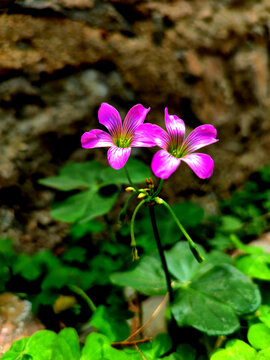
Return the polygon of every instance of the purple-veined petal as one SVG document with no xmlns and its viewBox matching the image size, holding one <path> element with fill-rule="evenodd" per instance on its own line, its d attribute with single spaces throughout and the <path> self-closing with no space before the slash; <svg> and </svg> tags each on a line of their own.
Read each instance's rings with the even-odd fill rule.
<svg viewBox="0 0 270 360">
<path fill-rule="evenodd" d="M 199 178 L 204 179 L 208 178 L 212 175 L 214 167 L 214 162 L 212 158 L 209 155 L 201 153 L 192 153 L 194 154 L 190 154 L 183 157 L 182 160 L 187 163 Z"/>
<path fill-rule="evenodd" d="M 134 131 L 143 123 L 147 114 L 150 110 L 150 107 L 147 109 L 143 106 L 141 104 L 137 104 L 130 109 L 125 118 L 123 124 L 123 132 L 129 135 L 133 135 Z"/>
<path fill-rule="evenodd" d="M 122 126 L 121 118 L 119 112 L 112 106 L 106 103 L 102 103 L 99 109 L 98 114 L 99 122 L 107 128 L 110 133 L 113 137 L 119 137 L 121 136 Z"/>
<path fill-rule="evenodd" d="M 101 130 L 97 129 L 94 129 L 89 132 L 86 132 L 82 135 L 81 140 L 82 147 L 85 148 L 105 147 L 109 147 L 114 145 L 113 142 L 112 137 L 107 133 Z"/>
<path fill-rule="evenodd" d="M 183 120 L 179 118 L 175 115 L 170 115 L 168 114 L 168 110 L 169 109 L 165 108 L 165 124 L 168 131 L 170 137 L 170 141 L 176 145 L 176 144 L 180 145 L 183 143 L 185 136 L 185 125 Z"/>
<path fill-rule="evenodd" d="M 184 146 L 188 153 L 194 152 L 195 151 L 205 146 L 209 145 L 218 141 L 218 139 L 216 139 L 217 132 L 213 125 L 207 124 L 205 124 L 207 125 L 202 125 L 194 129 L 189 135 L 185 141 L 185 142 Z"/>
<path fill-rule="evenodd" d="M 172 156 L 165 150 L 160 150 L 154 155 L 151 166 L 152 170 L 155 175 L 156 176 L 160 178 L 165 179 L 169 178 L 172 173 L 177 169 L 181 162 L 181 160 Z"/>
<path fill-rule="evenodd" d="M 131 145 L 133 147 L 150 147 L 158 145 L 159 146 L 163 148 L 166 148 L 169 141 L 169 138 L 167 133 L 161 128 L 157 125 L 149 123 L 148 123 L 140 125 L 134 132 L 133 139 Z"/>
<path fill-rule="evenodd" d="M 114 146 L 112 146 L 108 151 L 108 161 L 111 167 L 117 170 L 123 167 L 126 163 L 130 155 L 131 149 L 131 147 L 125 148 L 121 148 Z"/>
</svg>

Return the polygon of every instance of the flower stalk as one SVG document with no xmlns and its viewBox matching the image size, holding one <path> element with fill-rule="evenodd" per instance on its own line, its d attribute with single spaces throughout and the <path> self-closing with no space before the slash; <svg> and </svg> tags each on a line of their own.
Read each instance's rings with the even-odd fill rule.
<svg viewBox="0 0 270 360">
<path fill-rule="evenodd" d="M 136 216 L 138 212 L 141 207 L 146 201 L 144 198 L 137 206 L 134 211 L 131 220 L 131 224 L 130 228 L 131 236 L 131 244 L 132 250 L 133 260 L 138 260 L 139 258 L 137 251 L 135 238 L 134 229 L 134 225 Z"/>
<path fill-rule="evenodd" d="M 157 226 L 156 218 L 155 213 L 154 206 L 148 206 L 149 211 L 152 225 L 154 234 L 159 254 L 162 264 L 162 265 L 165 275 L 167 286 L 168 291 L 169 295 L 169 300 L 171 304 L 173 300 L 173 291 L 172 289 L 170 276 L 166 260 L 162 246 Z"/>
<path fill-rule="evenodd" d="M 176 223 L 179 228 L 188 241 L 189 243 L 190 249 L 198 262 L 201 263 L 204 261 L 204 257 L 201 254 L 197 246 L 186 231 L 185 229 L 178 219 L 174 212 L 170 206 L 167 202 L 160 198 L 158 198 L 157 201 L 158 203 L 163 205 L 168 209 Z"/>
</svg>

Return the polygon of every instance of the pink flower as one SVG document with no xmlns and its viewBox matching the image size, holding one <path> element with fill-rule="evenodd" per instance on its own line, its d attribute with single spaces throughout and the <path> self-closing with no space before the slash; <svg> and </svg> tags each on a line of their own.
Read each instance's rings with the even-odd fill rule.
<svg viewBox="0 0 270 360">
<path fill-rule="evenodd" d="M 201 153 L 194 153 L 194 151 L 218 141 L 216 138 L 216 129 L 211 125 L 202 125 L 193 130 L 185 140 L 185 125 L 183 120 L 174 115 L 169 115 L 167 107 L 165 109 L 165 123 L 168 133 L 160 127 L 156 126 L 156 136 L 155 141 L 158 146 L 163 148 L 154 155 L 151 166 L 154 174 L 159 178 L 166 179 L 178 168 L 182 160 L 188 164 L 198 177 L 204 179 L 209 177 L 213 174 L 214 163 L 212 159 L 209 155 Z"/>
<path fill-rule="evenodd" d="M 119 169 L 125 165 L 130 155 L 132 147 L 151 147 L 156 145 L 152 137 L 152 128 L 155 128 L 155 125 L 149 124 L 143 124 L 146 116 L 150 109 L 151 108 L 146 109 L 140 104 L 133 106 L 129 111 L 124 120 L 123 125 L 121 119 L 121 118 L 117 110 L 112 106 L 106 103 L 102 103 L 98 113 L 99 122 L 108 129 L 109 133 L 102 130 L 96 129 L 84 133 L 81 138 L 82 147 L 86 148 L 109 147 L 108 154 L 108 161 L 112 168 Z"/>
</svg>

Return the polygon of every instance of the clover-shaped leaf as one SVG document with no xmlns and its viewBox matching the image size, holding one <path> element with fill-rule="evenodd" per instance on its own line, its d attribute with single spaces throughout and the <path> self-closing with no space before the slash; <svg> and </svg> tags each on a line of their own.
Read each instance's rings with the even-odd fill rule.
<svg viewBox="0 0 270 360">
<path fill-rule="evenodd" d="M 38 180 L 40 184 L 62 191 L 67 191 L 74 190 L 80 188 L 88 188 L 96 183 L 100 173 L 102 166 L 99 162 L 92 161 L 81 163 L 71 162 L 62 167 L 58 175 Z"/>
<path fill-rule="evenodd" d="M 206 257 L 206 261 L 202 264 L 198 264 L 191 253 L 187 242 L 179 242 L 169 251 L 165 252 L 169 270 L 174 279 L 172 283 L 175 298 L 171 308 L 173 315 L 180 326 L 191 326 L 210 335 L 220 335 L 229 334 L 235 331 L 239 326 L 238 315 L 250 313 L 256 310 L 260 304 L 260 293 L 256 285 L 246 276 L 230 264 L 229 259 L 225 256 L 216 252 Z M 165 294 L 167 290 L 164 276 L 161 264 L 158 258 L 148 256 L 142 259 L 136 268 L 128 272 L 119 273 L 113 274 L 111 278 L 114 283 L 123 286 L 130 286 L 143 293 L 148 295 L 161 294 Z M 224 261 L 220 264 L 218 260 Z"/>
</svg>

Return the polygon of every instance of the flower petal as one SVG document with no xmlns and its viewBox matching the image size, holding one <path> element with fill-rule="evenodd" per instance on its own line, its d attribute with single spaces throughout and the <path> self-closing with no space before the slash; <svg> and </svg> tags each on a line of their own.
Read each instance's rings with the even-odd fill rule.
<svg viewBox="0 0 270 360">
<path fill-rule="evenodd" d="M 114 146 L 112 146 L 108 151 L 108 161 L 111 167 L 117 170 L 123 167 L 126 163 L 130 155 L 131 149 L 131 147 L 125 148 L 121 148 Z"/>
<path fill-rule="evenodd" d="M 170 115 L 168 114 L 168 110 L 169 109 L 165 108 L 165 124 L 168 131 L 170 137 L 170 141 L 174 142 L 176 144 L 180 145 L 183 143 L 185 136 L 185 124 L 183 120 L 179 118 L 175 115 Z"/>
<path fill-rule="evenodd" d="M 135 130 L 132 143 L 131 144 L 132 147 L 150 147 L 155 146 L 157 145 L 161 147 L 166 148 L 167 144 L 169 140 L 168 134 L 161 128 L 158 126 L 154 124 L 148 123 L 140 125 L 136 130 Z"/>
<path fill-rule="evenodd" d="M 99 109 L 98 114 L 99 122 L 106 127 L 112 136 L 116 137 L 120 137 L 122 128 L 122 124 L 120 115 L 118 111 L 112 106 L 106 103 L 102 103 L 100 108 Z"/>
<path fill-rule="evenodd" d="M 213 125 L 205 124 L 207 125 L 202 125 L 194 129 L 189 135 L 185 141 L 184 145 L 186 150 L 190 153 L 199 149 L 205 146 L 209 145 L 218 141 L 216 138 L 217 132 Z"/>
<path fill-rule="evenodd" d="M 133 135 L 134 131 L 144 122 L 146 116 L 150 109 L 150 107 L 147 109 L 143 106 L 141 104 L 137 104 L 130 109 L 125 118 L 123 124 L 123 129 L 124 133 L 131 135 Z"/>
<path fill-rule="evenodd" d="M 152 170 L 155 175 L 156 176 L 160 178 L 165 179 L 169 178 L 172 173 L 177 169 L 181 162 L 181 160 L 172 156 L 165 150 L 160 150 L 154 155 L 151 166 Z"/>
<path fill-rule="evenodd" d="M 82 135 L 81 140 L 82 147 L 85 148 L 105 147 L 109 147 L 114 145 L 112 139 L 112 137 L 107 133 L 103 131 L 98 129 L 94 129 L 89 132 L 86 132 Z"/>
<path fill-rule="evenodd" d="M 182 160 L 187 163 L 199 178 L 204 179 L 208 178 L 212 175 L 214 167 L 214 162 L 212 158 L 209 155 L 201 153 L 194 153 L 183 157 Z"/>
</svg>

